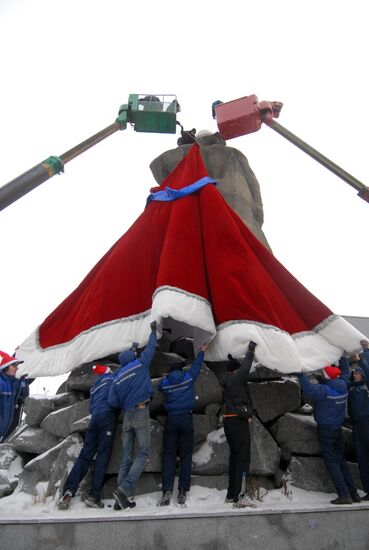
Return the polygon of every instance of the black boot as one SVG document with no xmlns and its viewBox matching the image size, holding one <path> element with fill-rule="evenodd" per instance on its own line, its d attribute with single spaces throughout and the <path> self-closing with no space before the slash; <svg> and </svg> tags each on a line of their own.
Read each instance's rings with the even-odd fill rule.
<svg viewBox="0 0 369 550">
<path fill-rule="evenodd" d="M 185 505 L 186 501 L 186 490 L 182 488 L 180 488 L 179 491 L 177 501 L 179 505 Z"/>
<path fill-rule="evenodd" d="M 104 503 L 100 500 L 102 499 L 91 496 L 88 496 L 84 501 L 87 506 L 93 508 L 104 508 Z"/>
<path fill-rule="evenodd" d="M 171 491 L 165 491 L 163 494 L 161 499 L 158 504 L 160 506 L 166 506 L 170 504 L 172 494 Z"/>
<path fill-rule="evenodd" d="M 123 509 L 129 508 L 133 508 L 137 505 L 135 504 L 137 503 L 129 501 L 128 498 L 120 487 L 116 487 L 118 488 L 113 492 L 113 495 L 116 500 L 116 504 L 117 504 Z M 116 510 L 120 508 L 114 506 L 115 511 Z"/>
<path fill-rule="evenodd" d="M 352 492 L 351 495 L 352 501 L 355 503 L 360 503 L 361 501 L 361 499 L 357 491 L 356 492 Z"/>
<path fill-rule="evenodd" d="M 351 505 L 353 502 L 351 498 L 352 497 L 339 497 L 329 502 L 332 504 L 337 505 Z"/>
<path fill-rule="evenodd" d="M 68 510 L 70 506 L 71 500 L 73 496 L 71 491 L 70 490 L 66 490 L 63 494 L 61 499 L 58 505 L 59 510 Z"/>
</svg>

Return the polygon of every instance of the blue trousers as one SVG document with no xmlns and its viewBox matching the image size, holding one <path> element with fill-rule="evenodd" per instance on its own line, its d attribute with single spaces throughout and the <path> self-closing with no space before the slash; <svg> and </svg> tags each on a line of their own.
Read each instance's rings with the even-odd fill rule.
<svg viewBox="0 0 369 550">
<path fill-rule="evenodd" d="M 356 452 L 356 456 L 359 468 L 360 475 L 363 487 L 366 493 L 369 493 L 369 421 L 363 421 L 365 422 L 357 423 L 353 424 L 353 432 L 355 448 Z"/>
<path fill-rule="evenodd" d="M 95 498 L 101 498 L 101 491 L 104 478 L 111 454 L 112 449 L 117 418 L 117 414 L 113 412 L 105 412 L 92 415 L 86 434 L 83 447 L 77 459 L 64 484 L 63 493 L 68 490 L 75 494 L 80 483 L 88 471 L 90 466 L 93 464 L 92 480 L 89 495 Z"/>
<path fill-rule="evenodd" d="M 344 443 L 342 429 L 334 429 L 318 426 L 317 431 L 318 439 L 322 453 L 326 468 L 334 484 L 339 497 L 349 497 L 357 491 L 350 471 L 345 459 L 344 452 Z"/>
<path fill-rule="evenodd" d="M 118 475 L 118 485 L 123 491 L 126 496 L 132 495 L 136 484 L 144 468 L 149 456 L 150 442 L 150 429 L 149 404 L 147 403 L 144 408 L 135 408 L 124 412 L 124 416 L 122 430 L 122 454 L 120 467 Z M 137 443 L 137 450 L 134 460 L 133 457 L 135 443 Z"/>
<path fill-rule="evenodd" d="M 180 471 L 179 476 L 178 489 L 190 490 L 192 466 L 192 457 L 194 442 L 193 419 L 191 413 L 176 415 L 167 415 L 163 437 L 162 477 L 162 488 L 163 492 L 168 491 L 173 492 L 174 482 L 176 470 L 176 453 L 178 448 L 180 461 Z"/>
</svg>

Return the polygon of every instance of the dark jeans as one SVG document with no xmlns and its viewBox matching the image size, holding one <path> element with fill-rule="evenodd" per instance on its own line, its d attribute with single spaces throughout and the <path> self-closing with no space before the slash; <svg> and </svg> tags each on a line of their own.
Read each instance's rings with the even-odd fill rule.
<svg viewBox="0 0 369 550">
<path fill-rule="evenodd" d="M 68 490 L 75 494 L 80 483 L 86 474 L 91 464 L 93 463 L 93 468 L 90 495 L 95 498 L 101 498 L 101 490 L 105 474 L 110 458 L 112 449 L 117 418 L 117 413 L 104 412 L 92 416 L 86 433 L 83 447 L 77 459 L 64 484 L 63 493 Z M 96 453 L 95 461 L 93 459 Z"/>
<path fill-rule="evenodd" d="M 363 487 L 366 493 L 369 493 L 369 421 L 365 421 L 357 424 L 353 424 L 353 432 L 356 455 Z"/>
<path fill-rule="evenodd" d="M 250 462 L 250 433 L 249 422 L 245 419 L 237 417 L 224 418 L 224 428 L 226 439 L 230 449 L 229 462 L 229 477 L 227 495 L 227 499 L 232 499 L 236 503 L 241 492 L 242 478 L 247 476 L 249 472 Z"/>
<path fill-rule="evenodd" d="M 342 429 L 331 429 L 326 427 L 318 426 L 317 431 L 318 439 L 327 470 L 334 484 L 339 497 L 348 497 L 356 492 L 357 490 L 354 484 L 352 476 L 344 456 L 344 443 Z"/>
<path fill-rule="evenodd" d="M 192 466 L 192 455 L 194 443 L 193 421 L 191 413 L 176 415 L 167 415 L 163 437 L 162 481 L 162 492 L 169 491 L 173 492 L 174 482 L 176 470 L 176 452 L 178 447 L 180 462 L 180 472 L 179 476 L 178 489 L 190 490 Z"/>
</svg>

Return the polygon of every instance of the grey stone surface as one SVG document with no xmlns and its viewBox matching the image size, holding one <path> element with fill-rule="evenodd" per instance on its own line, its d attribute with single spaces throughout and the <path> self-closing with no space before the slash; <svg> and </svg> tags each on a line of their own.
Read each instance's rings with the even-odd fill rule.
<svg viewBox="0 0 369 550">
<path fill-rule="evenodd" d="M 320 449 L 317 437 L 317 429 L 315 420 L 312 416 L 287 413 L 276 421 L 270 428 L 271 433 L 272 433 L 279 445 L 287 447 L 293 453 L 309 455 L 320 455 Z"/>
<path fill-rule="evenodd" d="M 249 390 L 253 405 L 261 421 L 265 423 L 282 415 L 287 412 L 292 412 L 300 407 L 300 387 L 298 383 L 288 380 L 281 381 L 272 381 L 248 383 Z"/>
<path fill-rule="evenodd" d="M 63 515 L 64 521 L 30 522 L 26 519 L 0 520 L 0 537 L 2 550 L 10 550 L 27 548 L 27 550 L 68 550 L 72 548 L 80 550 L 95 550 L 105 548 L 109 540 L 109 547 L 121 550 L 267 550 L 367 550 L 369 535 L 368 508 L 360 506 L 336 507 L 323 507 L 312 509 L 294 510 L 295 506 L 292 500 L 290 511 L 269 511 L 261 514 L 259 510 L 230 512 L 220 515 L 213 512 L 204 512 L 200 518 L 179 512 L 163 517 L 137 518 L 128 513 L 112 513 L 112 517 L 107 520 L 98 517 L 78 519 L 69 512 Z"/>
<path fill-rule="evenodd" d="M 61 437 L 67 437 L 72 431 L 72 427 L 73 423 L 83 418 L 89 414 L 89 408 L 90 400 L 86 399 L 62 409 L 60 409 L 51 413 L 45 418 L 41 424 L 41 428 L 54 435 Z"/>
<path fill-rule="evenodd" d="M 289 467 L 289 471 L 291 475 L 291 484 L 302 489 L 309 491 L 313 491 L 331 493 L 335 493 L 335 488 L 327 471 L 322 458 L 318 457 L 301 457 L 294 457 L 291 462 Z M 348 463 L 355 483 L 358 489 L 362 489 L 357 463 Z"/>
<path fill-rule="evenodd" d="M 271 369 L 259 363 L 254 363 L 252 370 L 249 374 L 249 380 L 252 381 L 277 380 L 281 379 L 282 376 L 280 372 Z"/>
<path fill-rule="evenodd" d="M 321 455 L 319 444 L 317 437 L 317 426 L 313 416 L 292 413 L 288 413 L 281 417 L 269 428 L 279 445 L 286 447 L 294 454 L 311 455 Z M 345 444 L 346 457 L 350 457 L 354 456 L 352 433 L 350 429 L 342 427 Z"/>
<path fill-rule="evenodd" d="M 10 495 L 15 488 L 18 482 L 18 476 L 21 472 L 24 466 L 22 458 L 18 454 L 12 444 L 6 443 L 0 445 L 0 498 Z"/>
<path fill-rule="evenodd" d="M 221 428 L 209 434 L 206 441 L 195 448 L 193 455 L 193 464 L 192 471 L 193 475 L 205 475 L 207 476 L 220 475 L 228 472 L 229 452 L 228 444 L 227 444 L 223 428 Z"/>
<path fill-rule="evenodd" d="M 184 364 L 184 358 L 175 353 L 168 353 L 164 352 L 156 351 L 154 357 L 150 366 L 150 377 L 157 378 L 162 376 L 169 371 L 170 365 L 174 363 L 180 362 Z"/>
<path fill-rule="evenodd" d="M 85 417 L 84 417 L 79 420 L 75 421 L 71 426 L 71 433 L 76 432 L 82 432 L 80 433 L 86 432 L 87 429 L 90 421 L 91 416 L 89 415 Z"/>
<path fill-rule="evenodd" d="M 219 404 L 210 404 L 206 406 L 204 410 L 204 413 L 208 415 L 219 416 L 221 409 L 221 405 Z"/>
<path fill-rule="evenodd" d="M 18 454 L 13 444 L 7 443 L 4 443 L 0 444 L 0 470 L 8 470 L 10 466 L 13 461 L 18 455 Z"/>
<path fill-rule="evenodd" d="M 295 412 L 302 415 L 312 415 L 313 413 L 313 407 L 309 404 L 306 403 Z"/>
<path fill-rule="evenodd" d="M 158 351 L 165 352 L 170 352 L 171 340 L 169 333 L 167 331 L 163 331 L 161 338 L 159 339 L 157 343 L 157 347 Z"/>
<path fill-rule="evenodd" d="M 77 392 L 62 392 L 52 397 L 51 399 L 54 404 L 56 410 L 63 408 L 78 402 L 85 398 L 82 392 L 76 391 Z"/>
<path fill-rule="evenodd" d="M 83 438 L 78 434 L 72 434 L 65 439 L 59 447 L 59 451 L 54 462 L 48 478 L 48 484 L 46 492 L 46 496 L 55 496 L 57 492 L 63 488 L 64 482 L 83 446 Z"/>
<path fill-rule="evenodd" d="M 223 395 L 221 387 L 215 374 L 205 366 L 203 366 L 195 383 L 195 390 L 196 398 L 194 412 L 198 413 L 204 411 L 207 405 L 214 404 L 221 404 L 223 401 Z"/>
<path fill-rule="evenodd" d="M 36 472 L 40 474 L 40 480 L 44 481 L 48 480 L 52 471 L 54 467 L 55 462 L 62 448 L 66 441 L 61 441 L 57 445 L 45 452 L 39 455 L 35 458 L 27 463 L 24 467 L 23 472 L 21 479 L 23 479 L 23 474 L 31 472 Z"/>
<path fill-rule="evenodd" d="M 95 379 L 95 375 L 93 374 L 92 367 L 97 362 L 89 362 L 79 367 L 71 372 L 66 382 L 66 387 L 68 392 L 75 391 L 81 391 L 89 394 L 90 389 Z"/>
<path fill-rule="evenodd" d="M 8 476 L 7 476 L 5 471 L 0 470 L 0 498 L 2 498 L 10 495 L 13 491 Z"/>
<path fill-rule="evenodd" d="M 186 359 L 192 360 L 194 357 L 193 339 L 189 338 L 182 337 L 172 342 L 171 347 L 171 351 Z"/>
<path fill-rule="evenodd" d="M 26 398 L 24 405 L 25 419 L 26 424 L 32 427 L 39 427 L 44 418 L 51 412 L 55 410 L 55 406 L 52 400 L 51 400 L 46 397 L 33 397 L 31 396 Z"/>
<path fill-rule="evenodd" d="M 218 419 L 215 415 L 199 414 L 193 414 L 194 438 L 195 445 L 205 440 L 209 433 L 217 429 L 218 427 Z"/>
<path fill-rule="evenodd" d="M 60 437 L 50 433 L 41 428 L 34 428 L 28 427 L 16 438 L 14 439 L 13 443 L 14 447 L 18 453 L 41 454 L 54 447 L 60 442 Z"/>
<path fill-rule="evenodd" d="M 206 440 L 208 434 L 213 431 L 219 429 L 219 418 L 212 414 L 207 415 L 205 414 L 193 414 L 194 438 L 194 444 L 196 445 Z M 164 429 L 167 416 L 165 415 L 160 415 L 156 417 L 156 419 Z"/>
<path fill-rule="evenodd" d="M 228 474 L 223 474 L 219 475 L 193 475 L 191 479 L 191 486 L 197 486 L 204 487 L 212 489 L 216 489 L 220 491 L 227 489 L 228 485 Z"/>
<path fill-rule="evenodd" d="M 265 476 L 272 475 L 277 471 L 279 464 L 279 452 L 278 447 L 273 438 L 257 418 L 254 417 L 250 423 L 251 451 L 251 457 L 250 474 L 256 476 Z"/>
<path fill-rule="evenodd" d="M 251 371 L 249 375 L 249 380 L 252 381 L 278 380 L 280 380 L 283 375 L 279 372 L 275 371 L 264 366 L 259 363 L 254 363 Z M 219 377 L 225 372 L 227 371 L 228 361 L 206 361 L 207 367 Z"/>
<path fill-rule="evenodd" d="M 37 484 L 41 481 L 45 481 L 42 476 L 40 472 L 36 470 L 31 470 L 29 471 L 24 469 L 20 477 L 17 488 L 17 492 L 25 493 L 29 495 L 34 495 L 35 497 L 38 495 Z"/>
<path fill-rule="evenodd" d="M 209 434 L 205 443 L 198 445 L 195 449 L 193 457 L 193 475 L 216 475 L 228 473 L 229 449 L 224 433 L 224 429 L 221 428 Z M 251 457 L 250 474 L 254 476 L 265 476 L 272 475 L 277 471 L 279 464 L 279 453 L 277 445 L 270 434 L 255 417 L 250 424 L 251 448 Z"/>
<path fill-rule="evenodd" d="M 59 387 L 56 392 L 56 395 L 62 394 L 68 392 L 67 384 L 67 380 L 65 380 Z"/>
<path fill-rule="evenodd" d="M 263 208 L 259 184 L 254 173 L 250 167 L 247 158 L 238 150 L 224 145 L 224 141 L 215 134 L 212 140 L 200 139 L 200 148 L 202 156 L 210 176 L 217 181 L 217 188 L 230 206 L 241 218 L 259 240 L 269 248 L 266 237 L 261 229 L 264 221 Z M 150 167 L 157 182 L 160 183 L 174 169 L 187 153 L 192 145 L 184 145 L 165 152 L 151 162 Z"/>
</svg>

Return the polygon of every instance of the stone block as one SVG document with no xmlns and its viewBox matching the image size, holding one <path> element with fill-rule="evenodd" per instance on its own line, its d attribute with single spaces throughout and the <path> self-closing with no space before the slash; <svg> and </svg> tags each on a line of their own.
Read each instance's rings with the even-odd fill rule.
<svg viewBox="0 0 369 550">
<path fill-rule="evenodd" d="M 18 455 L 18 454 L 13 444 L 7 443 L 4 443 L 0 444 L 0 470 L 8 470 L 11 464 L 15 459 Z"/>
<path fill-rule="evenodd" d="M 82 433 L 86 432 L 90 421 L 91 417 L 89 414 L 88 416 L 84 417 L 81 419 L 74 422 L 71 426 L 71 433 L 77 432 Z"/>
<path fill-rule="evenodd" d="M 186 359 L 186 362 L 194 360 L 194 354 L 193 339 L 191 338 L 181 337 L 171 343 L 171 349 L 170 347 L 171 352 L 176 354 Z"/>
<path fill-rule="evenodd" d="M 294 457 L 290 464 L 289 470 L 291 477 L 291 485 L 304 489 L 308 491 L 313 491 L 329 493 L 335 493 L 335 487 L 326 469 L 323 459 L 319 457 Z M 353 463 L 348 463 L 356 485 L 360 490 L 362 487 L 357 464 Z"/>
<path fill-rule="evenodd" d="M 57 410 L 51 413 L 45 418 L 41 424 L 41 428 L 51 434 L 61 437 L 66 437 L 73 431 L 72 427 L 74 422 L 85 417 L 89 414 L 89 406 L 90 402 L 88 399 L 78 402 L 65 408 Z"/>
<path fill-rule="evenodd" d="M 321 455 L 319 443 L 317 437 L 317 426 L 313 417 L 305 414 L 304 415 L 292 413 L 288 413 L 281 417 L 269 428 L 279 445 L 288 448 L 293 454 L 310 455 Z M 346 457 L 350 457 L 354 456 L 352 433 L 350 429 L 342 427 L 345 444 Z"/>
<path fill-rule="evenodd" d="M 195 413 L 202 413 L 209 404 L 222 404 L 223 400 L 223 392 L 216 375 L 209 369 L 205 366 L 203 366 L 195 383 L 195 392 L 196 398 L 194 410 Z"/>
<path fill-rule="evenodd" d="M 150 376 L 153 378 L 157 378 L 161 377 L 168 372 L 171 364 L 180 362 L 184 364 L 185 362 L 184 358 L 175 353 L 169 353 L 158 351 L 156 351 L 154 357 L 150 366 Z"/>
<path fill-rule="evenodd" d="M 39 427 L 41 423 L 47 415 L 51 412 L 55 410 L 55 406 L 52 400 L 40 395 L 41 396 L 33 396 L 27 397 L 24 404 L 25 420 L 26 424 L 32 427 Z"/>
<path fill-rule="evenodd" d="M 16 451 L 20 453 L 36 454 L 38 455 L 47 452 L 60 442 L 61 438 L 53 434 L 52 434 L 41 428 L 35 428 L 27 427 L 14 439 L 13 444 Z"/>
<path fill-rule="evenodd" d="M 59 447 L 59 451 L 58 452 L 48 479 L 48 485 L 46 491 L 46 496 L 55 496 L 57 492 L 62 490 L 65 480 L 80 453 L 83 446 L 83 438 L 78 434 L 72 434 L 65 439 Z"/>
<path fill-rule="evenodd" d="M 87 363 L 79 367 L 71 372 L 66 382 L 66 388 L 68 392 L 75 391 L 81 391 L 87 394 L 89 394 L 90 389 L 93 384 L 95 379 L 95 375 L 93 374 L 92 367 L 97 361 Z"/>
<path fill-rule="evenodd" d="M 205 441 L 209 433 L 216 430 L 218 427 L 218 419 L 215 415 L 197 414 L 193 414 L 194 437 L 194 441 L 195 445 L 203 441 Z"/>
<path fill-rule="evenodd" d="M 300 407 L 300 387 L 298 383 L 290 380 L 283 380 L 281 381 L 272 381 L 248 383 L 248 386 L 253 405 L 260 420 L 264 423 L 272 420 L 288 412 L 292 412 L 296 410 Z"/>
<path fill-rule="evenodd" d="M 254 417 L 250 423 L 251 451 L 251 455 L 250 474 L 254 476 L 267 476 L 275 474 L 278 468 L 280 457 L 278 447 L 276 443 L 271 435 L 257 418 Z"/>
<path fill-rule="evenodd" d="M 192 469 L 192 473 L 195 475 L 211 476 L 224 474 L 228 472 L 229 452 L 229 448 L 225 438 L 224 429 L 221 428 L 208 434 L 206 441 L 195 448 L 192 460 L 193 464 Z"/>
</svg>

